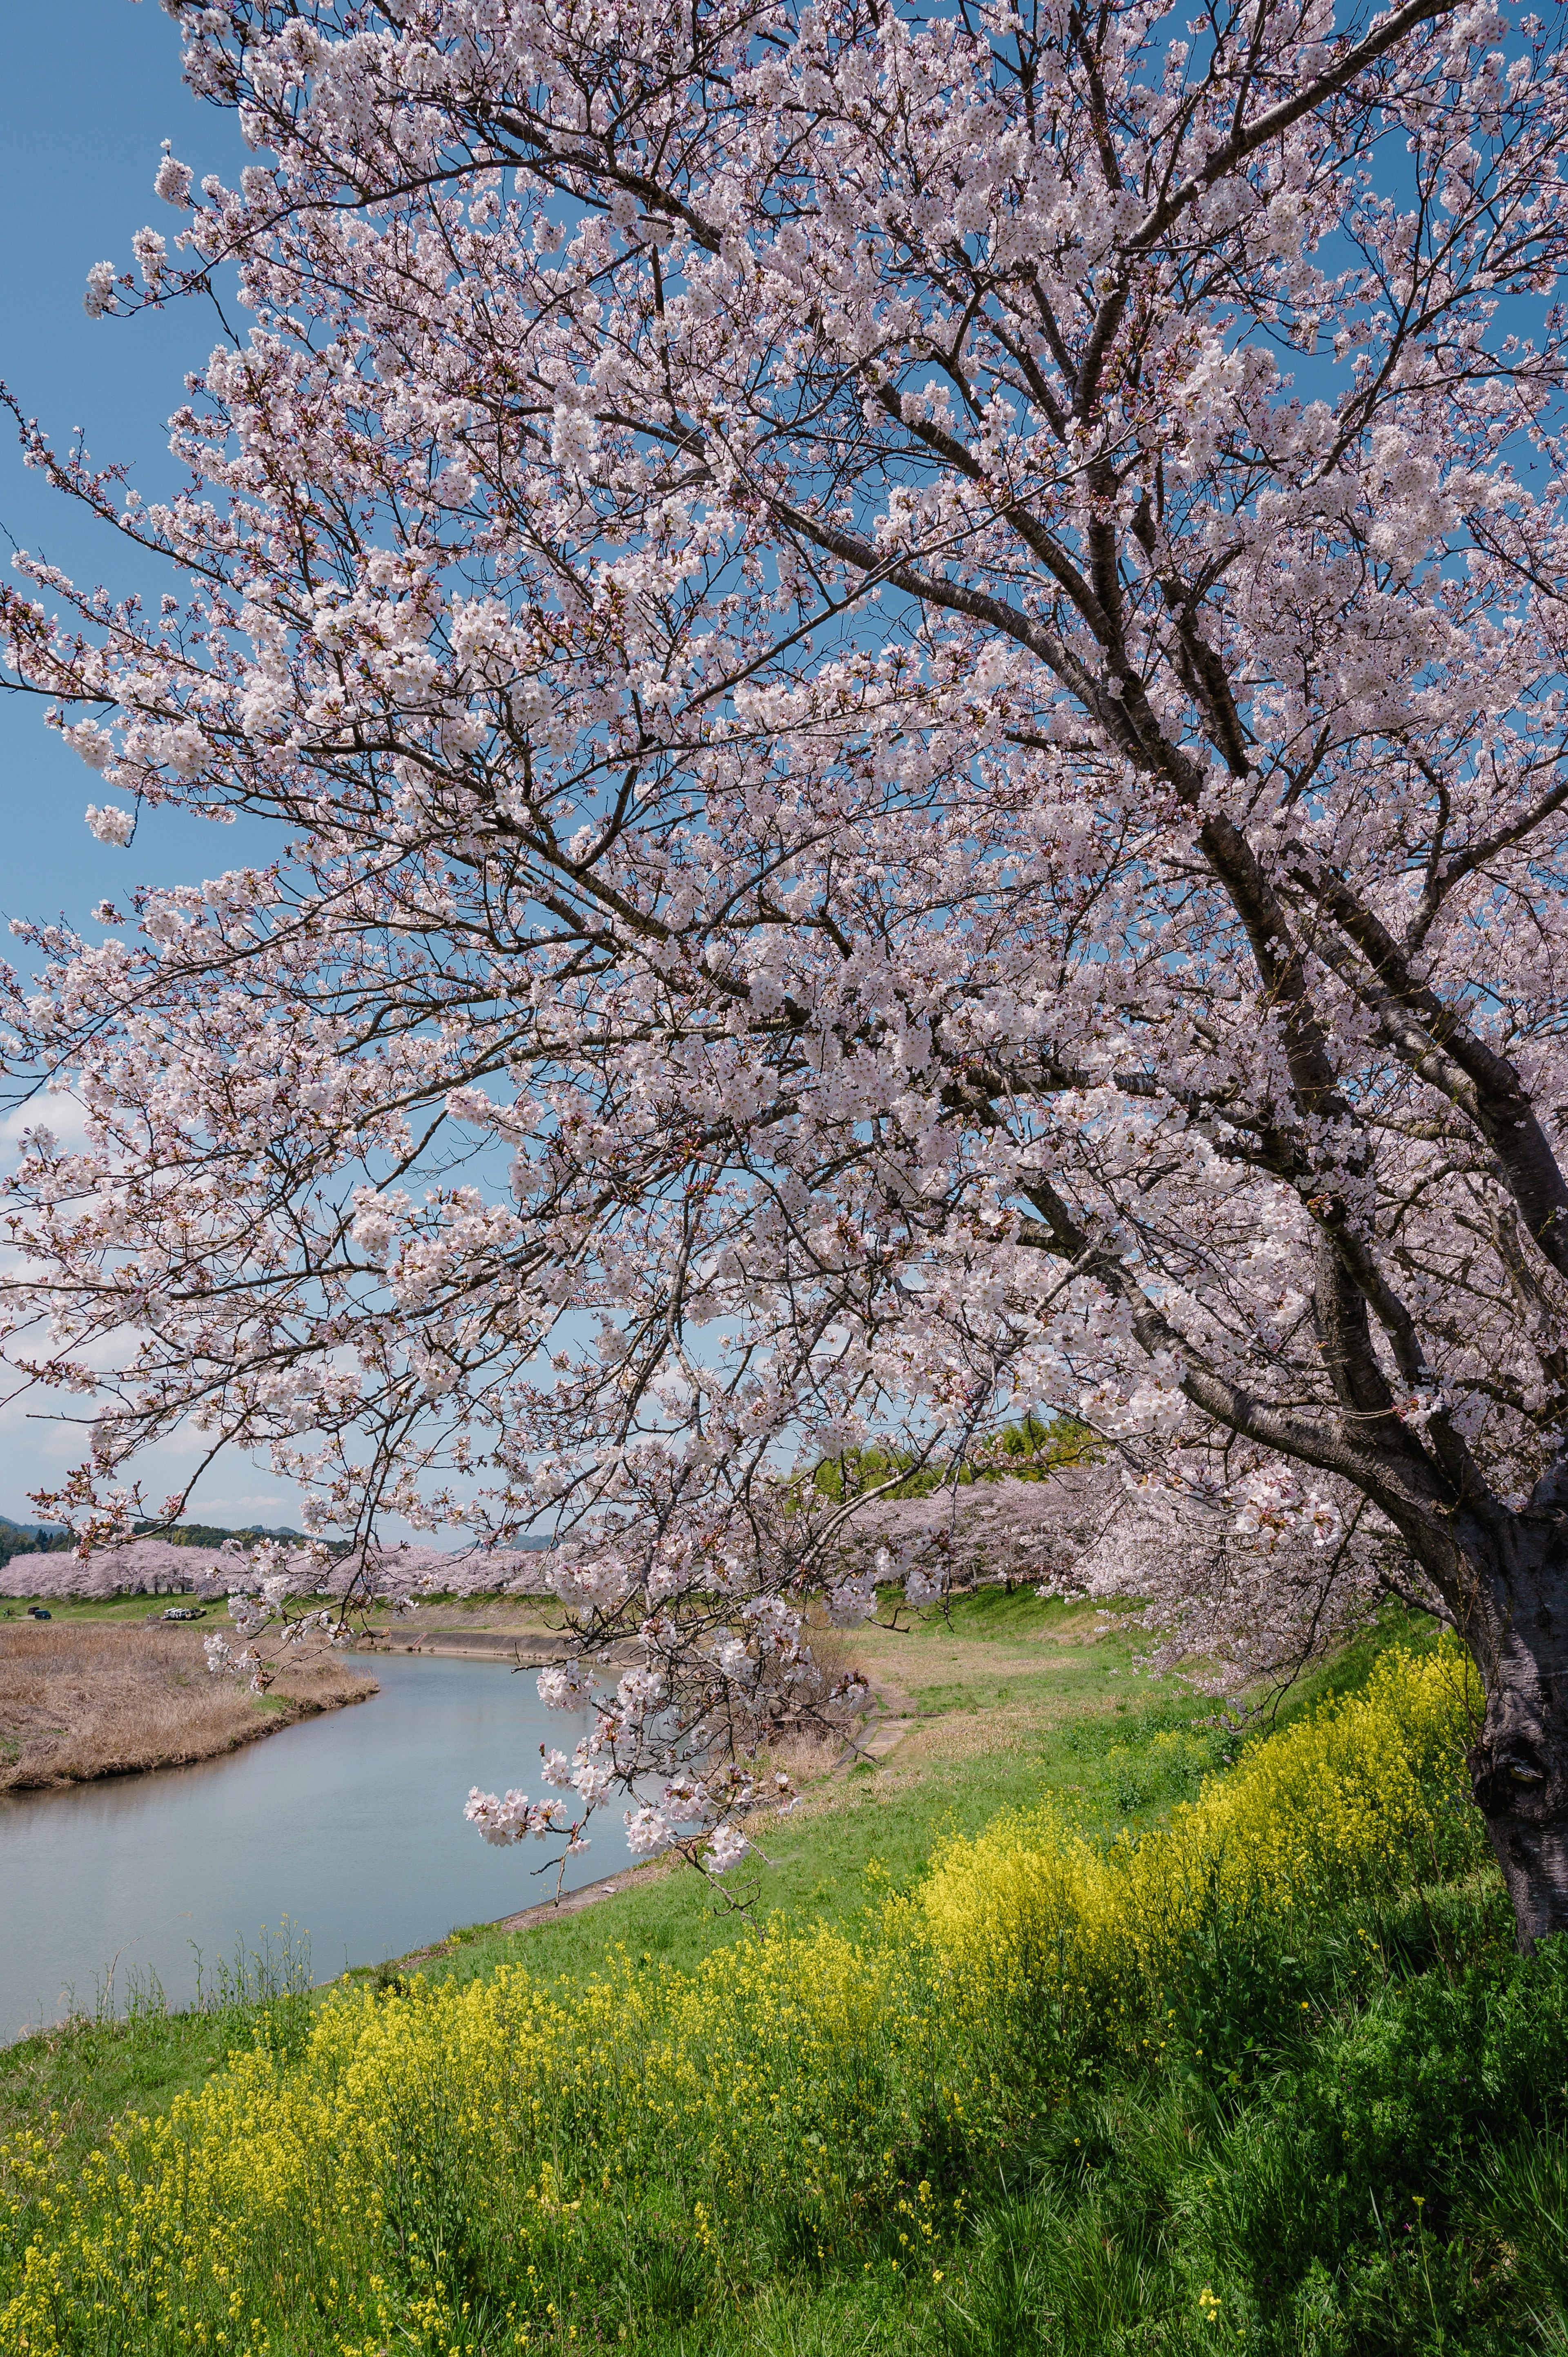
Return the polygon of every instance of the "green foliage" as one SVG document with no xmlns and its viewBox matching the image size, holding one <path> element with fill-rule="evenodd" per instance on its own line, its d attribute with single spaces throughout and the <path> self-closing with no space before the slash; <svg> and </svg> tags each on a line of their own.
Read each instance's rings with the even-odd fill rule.
<svg viewBox="0 0 1568 2357">
<path fill-rule="evenodd" d="M 71 1533 L 51 1530 L 43 1526 L 25 1526 L 16 1524 L 5 1518 L 0 1518 L 0 1566 L 20 1555 L 70 1552 L 75 1543 Z"/>
<path fill-rule="evenodd" d="M 133 1523 L 132 1536 L 156 1536 L 167 1544 L 202 1549 L 219 1549 L 230 1541 L 236 1541 L 248 1549 L 259 1539 L 267 1538 L 287 1543 L 305 1544 L 307 1534 L 291 1527 L 254 1524 L 239 1528 L 188 1523 L 168 1525 L 149 1518 Z M 349 1542 L 327 1541 L 328 1551 L 339 1555 L 349 1550 Z"/>
<path fill-rule="evenodd" d="M 1009 1476 L 1037 1480 L 1063 1465 L 1092 1460 L 1099 1451 L 1092 1433 L 1075 1419 L 1064 1415 L 1047 1420 L 1033 1412 L 973 1443 L 955 1469 L 947 1460 L 922 1463 L 918 1451 L 875 1443 L 819 1462 L 807 1478 L 816 1491 L 836 1502 L 880 1487 L 902 1470 L 907 1476 L 882 1493 L 894 1500 L 926 1496 L 956 1479 L 960 1486 Z"/>
</svg>

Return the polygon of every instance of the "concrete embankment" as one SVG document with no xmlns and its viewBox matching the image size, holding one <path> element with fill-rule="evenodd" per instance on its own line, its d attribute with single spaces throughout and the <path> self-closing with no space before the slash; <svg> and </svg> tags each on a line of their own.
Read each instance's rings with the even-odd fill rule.
<svg viewBox="0 0 1568 2357">
<path fill-rule="evenodd" d="M 508 1662 L 516 1666 L 539 1668 L 564 1663 L 568 1653 L 561 1638 L 549 1632 L 404 1627 L 373 1631 L 360 1638 L 353 1649 L 358 1655 L 386 1653 Z M 597 1658 L 621 1663 L 637 1659 L 637 1647 L 627 1644 Z"/>
</svg>

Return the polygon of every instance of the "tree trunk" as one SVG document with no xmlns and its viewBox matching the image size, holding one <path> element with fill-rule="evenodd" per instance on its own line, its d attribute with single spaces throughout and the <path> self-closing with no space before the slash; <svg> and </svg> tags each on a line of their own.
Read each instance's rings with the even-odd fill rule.
<svg viewBox="0 0 1568 2357">
<path fill-rule="evenodd" d="M 1475 1799 L 1483 1814 L 1514 1912 L 1520 1948 L 1527 1953 L 1543 1937 L 1568 1931 L 1568 1517 L 1554 1512 L 1507 1515 L 1503 1530 L 1466 1531 L 1461 1541 L 1476 1582 L 1466 1599 L 1454 1599 L 1460 1626 L 1480 1669 L 1487 1699 L 1483 1726 L 1467 1757 Z"/>
</svg>

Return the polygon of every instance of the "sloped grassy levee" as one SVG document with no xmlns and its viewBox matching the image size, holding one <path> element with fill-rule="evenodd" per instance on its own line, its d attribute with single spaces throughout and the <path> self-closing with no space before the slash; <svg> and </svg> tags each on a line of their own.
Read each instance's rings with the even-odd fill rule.
<svg viewBox="0 0 1568 2357">
<path fill-rule="evenodd" d="M 205 2351 L 284 2357 L 627 2347 L 655 2353 L 935 2352 L 952 2357 L 1031 2351 L 1509 2352 L 1568 2348 L 1568 1959 L 1557 1945 L 1520 1962 L 1460 1781 L 1475 1690 L 1456 1652 L 1392 1650 L 1360 1691 L 1261 1741 L 1142 1835 L 1095 1842 L 1054 1811 L 1018 1814 L 940 1849 L 922 1880 L 884 1897 L 861 1930 L 782 1928 L 721 1948 L 685 1972 L 623 1959 L 575 1990 L 502 1964 L 486 1977 L 352 1991 L 263 2012 L 251 2050 L 160 2118 L 123 2123 L 83 2164 L 66 2165 L 31 2131 L 5 2152 L 0 2348 L 23 2353 Z"/>
</svg>

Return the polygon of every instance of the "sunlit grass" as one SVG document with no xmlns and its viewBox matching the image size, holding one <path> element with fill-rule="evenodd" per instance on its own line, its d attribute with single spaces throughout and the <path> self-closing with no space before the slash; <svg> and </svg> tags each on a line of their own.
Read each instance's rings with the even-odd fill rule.
<svg viewBox="0 0 1568 2357">
<path fill-rule="evenodd" d="M 651 2352 L 1013 2352 L 1021 2349 L 1509 2350 L 1550 2346 L 1563 2201 L 1561 2104 L 1568 2079 L 1564 1969 L 1552 1953 L 1520 1966 L 1471 1821 L 1456 1809 L 1466 1695 L 1455 1658 L 1387 1656 L 1357 1697 L 1294 1719 L 1215 1770 L 1234 1734 L 1187 1702 L 1105 1713 L 1074 1754 L 1091 1807 L 1075 1826 L 1061 1802 L 945 1837 L 931 1876 L 902 1875 L 870 1849 L 828 1921 L 802 1904 L 765 1929 L 708 1916 L 701 1936 L 577 1953 L 575 1979 L 550 1974 L 569 1932 L 499 1963 L 461 1943 L 432 1975 L 258 2008 L 249 2048 L 165 2111 L 125 2120 L 84 2159 L 41 2123 L 14 2139 L 5 2175 L 11 2243 L 0 2341 L 27 2351 L 461 2352 L 618 2345 Z M 1142 1838 L 1083 1830 L 1129 1781 L 1166 1806 Z M 889 1813 L 868 1802 L 795 1835 L 804 1850 Z M 1498 2222 L 1508 2201 L 1524 2212 L 1506 2244 Z"/>
</svg>

